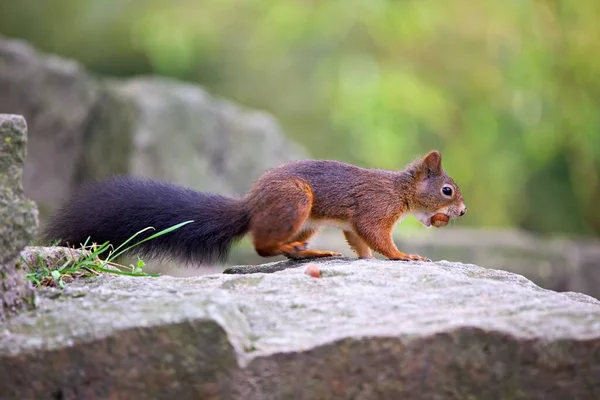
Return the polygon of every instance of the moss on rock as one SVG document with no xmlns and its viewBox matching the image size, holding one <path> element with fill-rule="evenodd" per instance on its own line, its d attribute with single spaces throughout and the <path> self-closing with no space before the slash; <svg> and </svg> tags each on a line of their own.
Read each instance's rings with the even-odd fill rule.
<svg viewBox="0 0 600 400">
<path fill-rule="evenodd" d="M 0 310 L 0 320 L 6 319 L 7 314 L 15 313 L 19 308 L 30 306 L 34 304 L 34 294 L 25 278 L 23 271 L 17 268 L 17 263 L 20 252 L 35 236 L 38 224 L 38 212 L 35 203 L 24 196 L 22 185 L 23 166 L 26 156 L 27 128 L 26 122 L 22 116 L 0 114 L 0 262 L 0 278 L 3 282 L 0 286 L 1 305 Z"/>
</svg>

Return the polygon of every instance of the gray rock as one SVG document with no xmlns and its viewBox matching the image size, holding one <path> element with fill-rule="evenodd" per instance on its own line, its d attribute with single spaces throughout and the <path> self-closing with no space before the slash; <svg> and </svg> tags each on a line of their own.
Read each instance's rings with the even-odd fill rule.
<svg viewBox="0 0 600 400">
<path fill-rule="evenodd" d="M 70 181 L 70 186 L 72 187 L 88 180 L 105 178 L 113 175 L 130 174 L 130 158 L 132 154 L 134 126 L 137 117 L 136 108 L 132 101 L 107 86 L 104 81 L 100 81 L 97 88 L 96 100 L 90 112 L 85 131 L 81 133 L 84 137 L 84 152 L 80 155 L 75 176 Z"/>
<path fill-rule="evenodd" d="M 437 229 L 430 234 L 405 238 L 398 238 L 398 244 L 407 252 L 423 253 L 435 260 L 460 261 L 494 269 L 500 269 L 524 275 L 544 288 L 559 291 L 577 291 L 600 299 L 600 241 L 592 239 L 562 238 L 549 238 L 531 233 L 516 231 L 461 229 L 454 227 L 450 229 Z"/>
<path fill-rule="evenodd" d="M 435 260 L 457 261 L 479 265 L 487 268 L 504 270 L 523 275 L 543 288 L 558 291 L 572 291 L 581 292 L 600 299 L 600 242 L 596 239 L 568 238 L 550 238 L 515 230 L 489 230 L 460 228 L 455 226 L 441 229 L 428 229 L 420 228 L 411 233 L 397 234 L 394 240 L 403 252 L 420 254 Z M 339 252 L 347 256 L 354 256 L 340 231 L 331 229 L 321 233 L 311 241 L 311 247 Z M 236 262 L 242 260 L 246 263 L 254 263 L 265 262 L 251 248 L 245 247 L 236 256 Z"/>
<path fill-rule="evenodd" d="M 50 247 L 38 246 L 26 246 L 20 253 L 19 261 L 17 263 L 17 267 L 22 269 L 26 273 L 36 272 L 43 268 L 51 271 L 60 269 L 64 267 L 72 268 L 78 263 L 87 262 L 100 264 L 100 259 L 92 255 L 91 251 L 84 249 L 77 249 L 55 246 Z M 80 273 L 74 275 L 80 276 L 85 275 L 89 275 L 89 270 L 83 269 Z M 110 270 L 118 270 L 118 268 L 105 264 L 102 268 Z"/>
<path fill-rule="evenodd" d="M 0 335 L 0 398 L 38 398 L 50 395 L 65 398 L 95 398 L 350 399 L 406 398 L 415 399 L 472 398 L 549 399 L 593 399 L 600 395 L 600 302 L 579 293 L 558 293 L 542 289 L 518 274 L 451 262 L 427 263 L 337 259 L 317 261 L 323 278 L 311 278 L 303 272 L 307 264 L 296 263 L 281 271 L 248 275 L 217 275 L 188 278 L 136 278 L 107 275 L 90 282 L 74 283 L 56 299 L 56 290 L 41 298 L 39 309 L 11 318 Z"/>
<path fill-rule="evenodd" d="M 0 295 L 1 299 L 0 314 L 0 322 L 4 319 L 7 314 L 13 313 L 21 307 L 34 304 L 34 296 L 22 270 L 17 268 L 17 263 L 20 251 L 32 240 L 36 232 L 38 222 L 36 205 L 24 196 L 22 185 L 22 176 L 23 164 L 26 157 L 27 128 L 25 120 L 21 116 L 0 114 Z"/>
<path fill-rule="evenodd" d="M 227 194 L 243 194 L 264 171 L 279 164 L 304 157 L 304 151 L 286 139 L 276 121 L 269 114 L 244 109 L 228 101 L 214 97 L 198 86 L 162 78 L 142 77 L 123 81 L 111 82 L 110 89 L 134 104 L 137 111 L 137 117 L 133 128 L 132 149 L 129 168 L 131 174 L 169 180 L 192 188 Z"/>
<path fill-rule="evenodd" d="M 147 77 L 119 80 L 93 77 L 79 64 L 74 61 L 40 53 L 23 41 L 0 37 L 0 111 L 24 115 L 30 127 L 29 157 L 25 166 L 23 182 L 26 194 L 39 205 L 42 223 L 69 195 L 76 186 L 83 181 L 119 174 L 146 176 L 170 181 L 202 190 L 217 191 L 224 194 L 243 193 L 263 171 L 282 162 L 305 157 L 304 151 L 286 138 L 276 121 L 268 114 L 246 109 L 211 95 L 199 86 L 156 77 Z"/>
<path fill-rule="evenodd" d="M 24 168 L 23 184 L 26 195 L 37 202 L 42 213 L 49 212 L 68 196 L 72 188 L 72 183 L 76 175 L 78 163 L 84 149 L 84 136 L 90 112 L 96 100 L 97 85 L 93 79 L 88 76 L 80 65 L 72 61 L 39 53 L 25 42 L 17 40 L 9 40 L 0 36 L 0 112 L 23 115 L 28 123 L 30 135 L 27 147 L 29 156 Z"/>
</svg>

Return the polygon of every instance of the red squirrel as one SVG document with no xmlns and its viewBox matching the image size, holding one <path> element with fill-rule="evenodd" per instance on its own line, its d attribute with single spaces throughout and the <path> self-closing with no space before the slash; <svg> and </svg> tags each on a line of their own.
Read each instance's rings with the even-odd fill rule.
<svg viewBox="0 0 600 400">
<path fill-rule="evenodd" d="M 309 240 L 325 225 L 341 229 L 349 245 L 359 258 L 373 258 L 372 250 L 392 260 L 431 261 L 419 255 L 402 253 L 395 245 L 391 235 L 395 226 L 407 214 L 415 215 L 425 226 L 443 226 L 450 220 L 463 216 L 467 210 L 457 183 L 442 170 L 442 157 L 438 151 L 432 151 L 398 171 L 364 168 L 336 161 L 320 160 L 304 160 L 287 163 L 266 171 L 243 197 L 235 198 L 197 191 L 169 183 L 134 177 L 114 177 L 104 181 L 84 184 L 56 214 L 47 225 L 45 237 L 50 240 L 59 240 L 59 245 L 76 247 L 84 243 L 110 243 L 116 247 L 144 228 L 152 227 L 156 230 L 137 236 L 139 241 L 155 232 L 188 220 L 194 221 L 163 236 L 144 242 L 134 249 L 139 254 L 149 257 L 170 258 L 183 262 L 203 264 L 226 260 L 231 246 L 249 233 L 256 251 L 262 257 L 282 255 L 291 259 L 342 256 L 336 252 L 308 248 Z"/>
</svg>

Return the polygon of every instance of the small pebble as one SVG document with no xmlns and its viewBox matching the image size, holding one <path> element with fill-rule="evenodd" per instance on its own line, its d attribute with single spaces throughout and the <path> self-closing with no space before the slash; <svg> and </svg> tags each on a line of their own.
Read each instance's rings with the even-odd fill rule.
<svg viewBox="0 0 600 400">
<path fill-rule="evenodd" d="M 308 263 L 306 270 L 305 269 L 305 274 L 315 278 L 320 278 L 321 276 L 321 272 L 317 265 L 314 263 L 310 263 L 309 265 Z"/>
</svg>

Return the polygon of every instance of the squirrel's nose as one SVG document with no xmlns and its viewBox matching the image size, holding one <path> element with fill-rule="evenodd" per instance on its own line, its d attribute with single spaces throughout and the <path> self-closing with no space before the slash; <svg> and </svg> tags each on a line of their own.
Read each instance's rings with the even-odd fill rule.
<svg viewBox="0 0 600 400">
<path fill-rule="evenodd" d="M 466 206 L 464 209 L 460 211 L 460 216 L 462 216 L 466 214 L 467 210 Z"/>
</svg>

